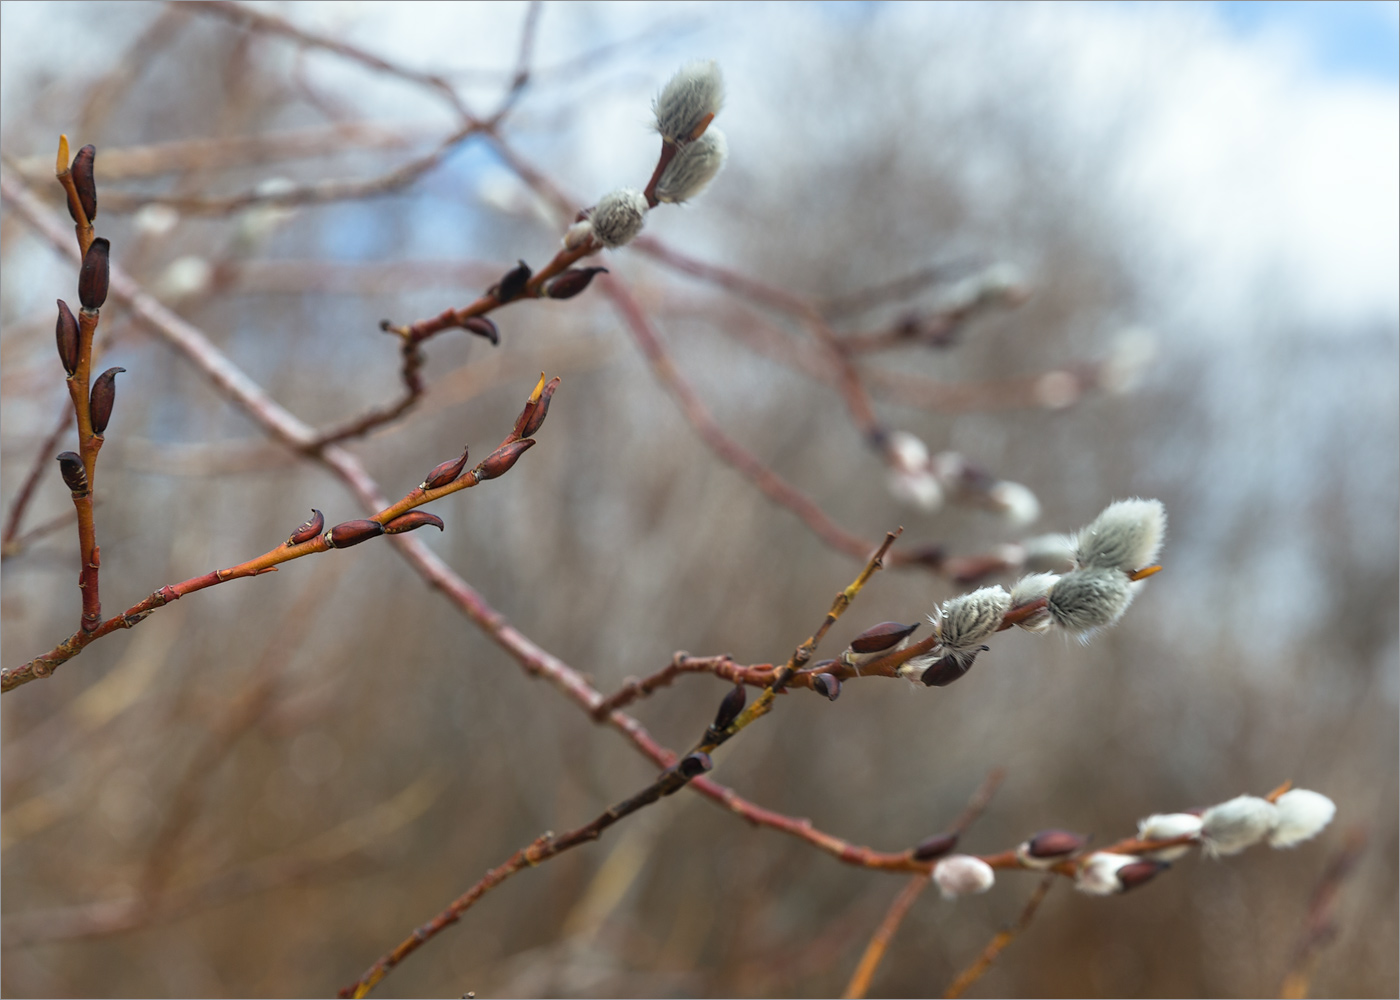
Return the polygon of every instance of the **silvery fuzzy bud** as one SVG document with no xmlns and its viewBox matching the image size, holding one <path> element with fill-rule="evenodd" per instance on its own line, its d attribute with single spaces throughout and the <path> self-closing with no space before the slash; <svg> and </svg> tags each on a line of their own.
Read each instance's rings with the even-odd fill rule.
<svg viewBox="0 0 1400 1000">
<path fill-rule="evenodd" d="M 1280 796 L 1274 804 L 1277 810 L 1277 822 L 1268 839 L 1270 846 L 1278 848 L 1292 847 L 1317 835 L 1330 823 L 1335 815 L 1336 807 L 1331 799 L 1319 793 L 1303 789 L 1293 789 Z"/>
<path fill-rule="evenodd" d="M 1047 869 L 1084 849 L 1089 839 L 1073 832 L 1058 830 L 1047 830 L 1036 834 L 1016 849 L 1016 855 L 1023 865 L 1029 868 L 1040 869 Z"/>
<path fill-rule="evenodd" d="M 1261 841 L 1273 831 L 1279 820 L 1278 809 L 1274 804 L 1255 796 L 1243 795 L 1206 810 L 1202 816 L 1201 840 L 1207 852 L 1216 857 L 1236 854 Z"/>
<path fill-rule="evenodd" d="M 79 359 L 80 338 L 78 324 L 70 309 L 62 299 L 57 301 L 58 317 L 56 324 L 56 343 L 61 362 L 67 374 L 71 376 L 76 370 Z"/>
<path fill-rule="evenodd" d="M 545 295 L 552 299 L 562 300 L 571 298 L 583 292 L 597 273 L 608 273 L 606 268 L 598 267 L 589 267 L 585 268 L 571 268 L 564 271 L 545 286 Z"/>
<path fill-rule="evenodd" d="M 1042 598 L 1048 599 L 1050 592 L 1061 578 L 1054 573 L 1037 573 L 1024 576 L 1014 584 L 1011 593 L 1011 610 L 1014 611 Z M 1053 626 L 1055 622 L 1048 605 L 1040 609 L 1016 622 L 1017 626 L 1031 632 L 1044 632 Z"/>
<path fill-rule="evenodd" d="M 75 498 L 89 495 L 89 486 L 85 468 L 80 456 L 73 452 L 64 452 L 56 456 L 60 466 L 61 476 Z"/>
<path fill-rule="evenodd" d="M 428 512 L 419 510 L 413 510 L 399 516 L 384 524 L 384 533 L 389 535 L 404 533 L 428 525 L 437 527 L 440 531 L 446 529 L 443 520 L 438 516 Z"/>
<path fill-rule="evenodd" d="M 70 169 L 73 182 L 81 205 L 89 223 L 95 220 L 97 212 L 97 200 L 94 171 L 95 147 L 90 144 L 82 147 L 75 156 Z"/>
<path fill-rule="evenodd" d="M 911 853 L 914 860 L 931 860 L 942 857 L 954 849 L 958 843 L 959 837 L 957 833 L 942 833 L 927 838 L 914 847 Z"/>
<path fill-rule="evenodd" d="M 1158 862 L 1144 861 L 1133 855 L 1104 852 L 1094 852 L 1077 868 L 1075 875 L 1075 885 L 1078 890 L 1087 894 L 1105 896 L 1120 893 L 1149 879 L 1165 866 Z"/>
<path fill-rule="evenodd" d="M 700 138 L 683 146 L 663 171 L 656 188 L 657 200 L 666 203 L 682 203 L 700 194 L 719 172 L 727 156 L 727 142 L 721 130 L 711 127 Z"/>
<path fill-rule="evenodd" d="M 978 858 L 967 855 L 952 855 L 942 859 L 934 866 L 931 876 L 944 898 L 951 899 L 961 896 L 983 893 L 989 890 L 995 882 L 994 870 L 985 862 Z"/>
<path fill-rule="evenodd" d="M 511 469 L 522 453 L 537 443 L 532 439 L 513 441 L 492 453 L 482 464 L 476 473 L 478 482 L 499 477 Z"/>
<path fill-rule="evenodd" d="M 1138 823 L 1138 839 L 1145 841 L 1166 840 L 1188 835 L 1197 836 L 1202 828 L 1202 817 L 1190 813 L 1152 814 Z M 1182 845 L 1150 852 L 1144 856 L 1168 862 L 1176 860 L 1188 853 L 1191 845 Z"/>
<path fill-rule="evenodd" d="M 698 138 L 695 134 L 722 106 L 724 98 L 723 82 L 719 67 L 713 60 L 690 62 L 671 78 L 653 103 L 656 129 L 666 141 L 679 144 Z"/>
<path fill-rule="evenodd" d="M 309 541 L 320 534 L 324 526 L 325 518 L 322 512 L 313 508 L 311 517 L 294 531 L 286 543 L 289 547 Z"/>
<path fill-rule="evenodd" d="M 937 617 L 929 618 L 938 627 L 940 646 L 946 651 L 972 650 L 999 629 L 1006 613 L 1011 607 L 1011 595 L 1001 586 L 991 586 L 945 601 Z"/>
<path fill-rule="evenodd" d="M 605 195 L 589 213 L 589 220 L 593 227 L 593 235 L 603 246 L 611 248 L 621 247 L 636 237 L 643 228 L 648 205 L 646 198 L 642 193 L 630 188 L 622 188 Z"/>
<path fill-rule="evenodd" d="M 466 318 L 462 323 L 463 328 L 472 333 L 485 338 L 491 342 L 493 346 L 498 346 L 500 339 L 499 329 L 494 321 L 484 316 L 474 316 Z"/>
<path fill-rule="evenodd" d="M 436 489 L 449 484 L 459 477 L 466 466 L 468 459 L 469 448 L 464 446 L 464 450 L 461 456 L 457 459 L 444 462 L 433 468 L 419 487 L 423 490 Z"/>
<path fill-rule="evenodd" d="M 1117 569 L 1128 575 L 1153 564 L 1160 550 L 1166 523 L 1165 509 L 1159 500 L 1132 499 L 1115 502 L 1107 508 L 1089 525 L 1080 531 L 1077 540 L 1077 559 L 1080 567 L 1095 569 Z"/>
<path fill-rule="evenodd" d="M 841 689 L 841 680 L 833 674 L 821 673 L 813 676 L 812 681 L 813 690 L 834 702 L 839 696 Z"/>
<path fill-rule="evenodd" d="M 944 499 L 943 490 L 937 478 L 931 471 L 907 472 L 900 470 L 891 470 L 888 477 L 888 487 L 892 496 L 898 501 L 926 512 L 936 511 L 942 506 Z"/>
<path fill-rule="evenodd" d="M 504 275 L 494 290 L 497 301 L 504 304 L 518 297 L 525 291 L 527 284 L 533 273 L 531 268 L 521 259 L 515 268 Z"/>
<path fill-rule="evenodd" d="M 125 373 L 126 369 L 119 367 L 113 367 L 102 373 L 93 383 L 89 400 L 91 425 L 94 434 L 101 437 L 108 425 L 114 405 L 115 393 L 115 376 L 119 373 Z"/>
<path fill-rule="evenodd" d="M 331 548 L 347 548 L 383 534 L 384 526 L 376 521 L 365 519 L 357 519 L 338 524 L 325 534 Z"/>
<path fill-rule="evenodd" d="M 1065 574 L 1053 585 L 1049 593 L 1048 610 L 1057 624 L 1084 637 L 1101 628 L 1112 625 L 1123 615 L 1133 598 L 1132 586 L 1126 575 L 1117 569 L 1081 569 Z"/>
<path fill-rule="evenodd" d="M 110 242 L 104 238 L 96 238 L 89 247 L 81 264 L 79 279 L 79 296 L 82 307 L 89 310 L 99 310 L 107 298 L 110 276 Z"/>
<path fill-rule="evenodd" d="M 747 694 L 744 685 L 736 684 L 721 702 L 711 727 L 714 731 L 721 733 L 729 727 L 742 711 L 746 704 Z"/>
<path fill-rule="evenodd" d="M 563 238 L 563 245 L 566 250 L 576 250 L 585 246 L 593 237 L 593 227 L 586 217 L 573 223 Z"/>
</svg>

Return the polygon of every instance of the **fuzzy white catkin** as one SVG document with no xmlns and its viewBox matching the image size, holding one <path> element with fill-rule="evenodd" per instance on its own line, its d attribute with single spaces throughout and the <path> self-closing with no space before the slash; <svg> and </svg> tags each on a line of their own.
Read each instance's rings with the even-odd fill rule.
<svg viewBox="0 0 1400 1000">
<path fill-rule="evenodd" d="M 589 214 L 594 236 L 605 246 L 612 248 L 623 246 L 637 236 L 642 230 L 648 208 L 647 201 L 642 193 L 630 188 L 622 188 L 606 194 Z"/>
<path fill-rule="evenodd" d="M 707 114 L 717 114 L 723 104 L 724 90 L 720 69 L 714 61 L 704 60 L 690 63 L 680 69 L 665 86 L 654 102 L 655 128 L 668 142 L 681 143 L 691 140 L 695 130 Z"/>
<path fill-rule="evenodd" d="M 658 201 L 666 203 L 682 203 L 700 194 L 714 178 L 724 164 L 728 152 L 726 139 L 719 129 L 711 127 L 698 139 L 685 145 L 673 158 L 660 178 L 656 190 Z"/>
<path fill-rule="evenodd" d="M 1115 569 L 1130 574 L 1153 564 L 1160 550 L 1166 523 L 1165 509 L 1159 500 L 1132 499 L 1115 502 L 1107 508 L 1089 525 L 1080 531 L 1078 538 L 1077 556 L 1080 567 L 1092 569 Z"/>
<path fill-rule="evenodd" d="M 1236 854 L 1261 841 L 1272 832 L 1278 821 L 1278 810 L 1275 805 L 1259 797 L 1244 795 L 1212 807 L 1203 814 L 1201 836 L 1205 848 L 1213 857 Z"/>
<path fill-rule="evenodd" d="M 1011 608 L 1019 608 L 1041 598 L 1047 598 L 1060 577 L 1052 573 L 1036 573 L 1024 576 L 1015 583 L 1011 591 Z M 1054 619 L 1047 606 L 1017 623 L 1020 628 L 1033 632 L 1045 632 L 1054 625 Z"/>
<path fill-rule="evenodd" d="M 1001 586 L 991 586 L 951 599 L 944 603 L 937 619 L 930 618 L 939 628 L 940 645 L 947 651 L 965 650 L 974 647 L 998 630 L 1006 613 L 1011 608 L 1011 595 Z"/>
<path fill-rule="evenodd" d="M 1017 527 L 1023 527 L 1035 521 L 1040 515 L 1040 503 L 1032 490 L 1020 483 L 1004 480 L 998 482 L 988 490 L 988 499 L 1009 523 Z"/>
<path fill-rule="evenodd" d="M 1182 836 L 1199 834 L 1203 825 L 1202 817 L 1186 813 L 1152 814 L 1138 823 L 1138 839 L 1143 840 L 1167 840 Z M 1189 844 L 1165 849 L 1148 853 L 1151 858 L 1168 862 L 1176 860 L 1188 853 L 1190 849 Z"/>
<path fill-rule="evenodd" d="M 1120 869 L 1139 860 L 1135 856 L 1105 852 L 1094 852 L 1075 872 L 1075 885 L 1078 890 L 1087 894 L 1105 896 L 1123 891 L 1123 885 L 1117 874 Z"/>
<path fill-rule="evenodd" d="M 1132 585 L 1125 574 L 1115 569 L 1081 569 L 1061 576 L 1049 592 L 1048 609 L 1055 622 L 1066 629 L 1086 636 L 1096 630 L 1113 624 L 1123 615 L 1133 598 Z"/>
<path fill-rule="evenodd" d="M 1269 845 L 1278 848 L 1291 847 L 1310 839 L 1322 831 L 1332 821 L 1337 808 L 1331 799 L 1319 793 L 1304 789 L 1293 789 L 1280 796 L 1275 803 L 1278 821 L 1269 836 Z"/>
<path fill-rule="evenodd" d="M 952 899 L 960 896 L 983 893 L 989 890 L 995 882 L 994 870 L 985 862 L 978 858 L 966 855 L 952 855 L 939 861 L 930 875 L 945 899 Z"/>
</svg>

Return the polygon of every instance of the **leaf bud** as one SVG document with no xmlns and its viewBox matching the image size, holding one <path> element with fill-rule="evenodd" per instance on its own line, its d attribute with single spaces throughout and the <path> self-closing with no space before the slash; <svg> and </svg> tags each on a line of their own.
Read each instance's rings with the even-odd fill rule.
<svg viewBox="0 0 1400 1000">
<path fill-rule="evenodd" d="M 523 421 L 520 426 L 518 433 L 520 437 L 531 437 L 539 430 L 545 420 L 551 399 L 560 384 L 560 378 L 556 376 L 547 383 L 541 392 L 539 399 L 534 402 L 532 406 L 527 404 L 526 410 L 529 414 L 522 412 Z"/>
<path fill-rule="evenodd" d="M 696 777 L 711 770 L 714 765 L 709 755 L 703 752 L 697 751 L 689 754 L 677 764 L 677 771 L 688 780 Z"/>
<path fill-rule="evenodd" d="M 319 510 L 313 508 L 311 518 L 299 526 L 292 534 L 286 543 L 289 547 L 309 541 L 318 536 L 322 531 L 325 521 L 324 514 Z"/>
<path fill-rule="evenodd" d="M 505 274 L 496 287 L 494 293 L 498 302 L 505 304 L 520 296 L 525 290 L 527 284 L 533 273 L 531 268 L 521 259 L 515 268 Z"/>
<path fill-rule="evenodd" d="M 484 316 L 472 316 L 464 320 L 462 324 L 463 328 L 472 333 L 483 337 L 491 342 L 493 346 L 498 346 L 500 339 L 499 329 L 492 319 Z"/>
<path fill-rule="evenodd" d="M 839 697 L 841 689 L 841 682 L 837 676 L 823 673 L 815 675 L 812 679 L 812 689 L 827 697 L 829 701 L 834 701 Z"/>
<path fill-rule="evenodd" d="M 93 310 L 100 309 L 107 297 L 110 277 L 110 242 L 104 238 L 96 238 L 88 248 L 81 265 L 79 279 L 79 298 L 83 308 Z"/>
<path fill-rule="evenodd" d="M 919 627 L 919 622 L 908 626 L 897 622 L 883 622 L 866 630 L 853 639 L 850 644 L 850 649 L 861 654 L 888 651 L 895 647 Z"/>
<path fill-rule="evenodd" d="M 1122 886 L 1122 891 L 1127 891 L 1150 880 L 1162 871 L 1170 867 L 1169 863 L 1152 860 L 1138 860 L 1122 867 L 1117 872 L 1118 879 Z"/>
<path fill-rule="evenodd" d="M 104 371 L 93 383 L 90 398 L 90 416 L 93 433 L 100 436 L 104 433 L 112 413 L 115 397 L 115 376 L 119 373 L 123 373 L 127 370 L 118 366 Z"/>
<path fill-rule="evenodd" d="M 944 687 L 959 679 L 967 673 L 979 652 L 986 651 L 989 647 L 984 645 L 971 650 L 956 650 L 948 653 L 936 661 L 924 671 L 920 678 L 925 686 Z"/>
<path fill-rule="evenodd" d="M 328 542 L 332 548 L 347 548 L 383 534 L 384 526 L 378 522 L 366 519 L 356 519 L 336 525 L 326 535 Z"/>
<path fill-rule="evenodd" d="M 481 465 L 476 472 L 478 482 L 499 477 L 510 470 L 522 454 L 536 443 L 534 439 L 526 439 L 509 443 L 496 450 Z"/>
<path fill-rule="evenodd" d="M 1073 832 L 1061 830 L 1047 830 L 1036 834 L 1016 849 L 1016 855 L 1023 865 L 1030 868 L 1045 869 L 1083 850 L 1088 842 L 1088 838 Z"/>
<path fill-rule="evenodd" d="M 425 511 L 413 510 L 391 520 L 384 525 L 385 534 L 396 534 L 408 532 L 424 526 L 431 525 L 437 527 L 440 531 L 446 529 L 441 517 Z"/>
<path fill-rule="evenodd" d="M 77 321 L 67 304 L 61 299 L 56 301 L 58 306 L 58 317 L 56 325 L 56 337 L 58 353 L 66 373 L 70 376 L 76 371 L 79 359 L 79 330 Z"/>
<path fill-rule="evenodd" d="M 97 213 L 97 202 L 94 170 L 95 146 L 89 144 L 82 147 L 73 158 L 71 169 L 71 175 L 84 213 L 89 223 L 95 220 Z"/>
<path fill-rule="evenodd" d="M 941 833 L 925 839 L 913 848 L 912 855 L 915 860 L 925 861 L 940 858 L 952 851 L 957 845 L 959 837 L 957 833 Z"/>
<path fill-rule="evenodd" d="M 457 459 L 447 461 L 436 466 L 418 487 L 423 490 L 436 489 L 449 484 L 459 477 L 467 465 L 469 448 L 465 447 L 462 455 Z"/>
<path fill-rule="evenodd" d="M 726 695 L 721 702 L 711 727 L 714 731 L 723 733 L 738 716 L 745 706 L 747 697 L 745 685 L 737 684 Z"/>
<path fill-rule="evenodd" d="M 60 465 L 61 476 L 75 498 L 88 495 L 89 487 L 85 467 L 80 456 L 72 451 L 62 453 L 56 457 Z"/>
<path fill-rule="evenodd" d="M 547 297 L 560 300 L 572 298 L 585 290 L 596 273 L 607 273 L 607 269 L 600 267 L 589 267 L 585 268 L 569 268 L 549 282 L 545 289 Z"/>
</svg>

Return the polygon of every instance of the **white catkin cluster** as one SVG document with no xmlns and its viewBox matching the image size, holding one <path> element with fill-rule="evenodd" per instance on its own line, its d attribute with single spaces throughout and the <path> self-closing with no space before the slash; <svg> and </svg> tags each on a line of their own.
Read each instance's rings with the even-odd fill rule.
<svg viewBox="0 0 1400 1000">
<path fill-rule="evenodd" d="M 930 875 L 944 897 L 950 899 L 962 896 L 987 892 L 995 883 L 995 871 L 983 860 L 969 855 L 951 855 L 937 862 Z"/>
<path fill-rule="evenodd" d="M 648 206 L 646 199 L 642 193 L 630 188 L 622 188 L 605 195 L 590 212 L 588 220 L 593 236 L 606 247 L 615 248 L 625 245 L 638 235 L 643 227 Z"/>
<path fill-rule="evenodd" d="M 656 129 L 667 142 L 682 144 L 690 141 L 706 116 L 718 113 L 723 104 L 724 90 L 720 69 L 713 60 L 691 62 L 673 76 L 653 103 Z"/>
<path fill-rule="evenodd" d="M 682 203 L 700 194 L 714 178 L 724 164 L 728 152 L 726 139 L 719 129 L 711 127 L 698 139 L 688 143 L 679 150 L 663 172 L 656 188 L 657 199 L 664 203 Z"/>
</svg>

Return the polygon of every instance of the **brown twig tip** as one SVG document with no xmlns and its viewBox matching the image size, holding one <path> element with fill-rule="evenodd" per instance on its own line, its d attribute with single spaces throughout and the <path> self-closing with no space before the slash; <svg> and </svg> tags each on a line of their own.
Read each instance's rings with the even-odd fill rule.
<svg viewBox="0 0 1400 1000">
<path fill-rule="evenodd" d="M 522 260 L 519 260 L 517 266 L 505 274 L 494 288 L 492 292 L 499 303 L 506 304 L 523 294 L 534 271 Z"/>
<path fill-rule="evenodd" d="M 465 446 L 462 455 L 457 459 L 441 463 L 432 470 L 421 484 L 419 488 L 423 490 L 432 490 L 448 485 L 460 476 L 468 461 L 469 448 Z"/>
<path fill-rule="evenodd" d="M 551 299 L 562 300 L 572 298 L 586 289 L 596 273 L 609 273 L 605 267 L 588 267 L 586 268 L 569 268 L 545 285 L 545 295 Z"/>
<path fill-rule="evenodd" d="M 90 398 L 90 410 L 92 430 L 95 435 L 101 436 L 107 427 L 112 413 L 115 397 L 115 378 L 117 374 L 126 372 L 126 368 L 114 367 L 102 373 L 94 382 Z"/>
<path fill-rule="evenodd" d="M 321 534 L 324 527 L 325 519 L 324 514 L 319 510 L 313 508 L 311 518 L 299 526 L 289 538 L 286 544 L 289 547 L 309 541 Z"/>
<path fill-rule="evenodd" d="M 510 470 L 522 454 L 536 443 L 534 439 L 527 439 L 510 442 L 493 452 L 477 469 L 477 481 L 497 478 Z"/>
<path fill-rule="evenodd" d="M 75 498 L 88 496 L 89 486 L 86 471 L 81 458 L 78 454 L 69 451 L 58 454 L 57 459 L 60 465 L 61 476 Z"/>
<path fill-rule="evenodd" d="M 420 527 L 431 525 L 437 527 L 440 531 L 445 529 L 445 525 L 441 517 L 425 511 L 414 510 L 400 516 L 384 524 L 384 530 L 386 534 L 399 534 L 414 530 Z"/>
<path fill-rule="evenodd" d="M 934 860 L 942 857 L 954 850 L 958 843 L 959 837 L 958 833 L 942 833 L 927 838 L 914 847 L 911 854 L 914 859 L 920 861 Z"/>
<path fill-rule="evenodd" d="M 464 329 L 474 334 L 481 336 L 490 341 L 493 346 L 498 346 L 500 341 L 500 334 L 497 324 L 486 316 L 473 316 L 465 319 L 461 324 Z"/>
<path fill-rule="evenodd" d="M 89 247 L 82 261 L 79 278 L 79 296 L 82 307 L 88 310 L 99 310 L 107 298 L 110 276 L 110 241 L 104 238 L 96 238 Z"/>
<path fill-rule="evenodd" d="M 331 548 L 347 548 L 383 534 L 385 530 L 383 525 L 376 521 L 365 519 L 356 519 L 339 524 L 328 531 L 326 537 Z"/>
<path fill-rule="evenodd" d="M 88 223 L 94 222 L 97 214 L 97 200 L 94 170 L 95 146 L 89 144 L 82 147 L 73 158 L 71 169 L 72 178 L 82 208 Z"/>
<path fill-rule="evenodd" d="M 77 369 L 79 358 L 79 329 L 77 321 L 67 304 L 61 299 L 57 300 L 58 314 L 56 325 L 56 340 L 59 357 L 67 375 L 72 376 Z"/>
</svg>

